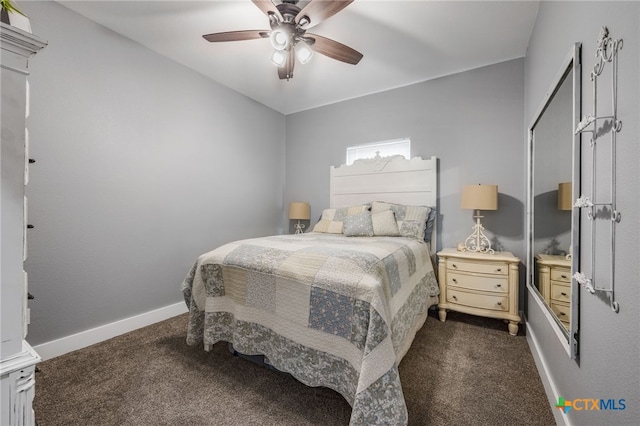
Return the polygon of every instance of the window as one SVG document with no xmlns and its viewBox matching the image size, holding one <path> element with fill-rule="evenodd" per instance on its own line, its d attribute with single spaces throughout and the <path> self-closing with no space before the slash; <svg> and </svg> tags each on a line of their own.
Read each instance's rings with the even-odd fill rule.
<svg viewBox="0 0 640 426">
<path fill-rule="evenodd" d="M 381 157 L 386 157 L 396 155 L 403 155 L 405 158 L 410 159 L 410 139 L 406 138 L 399 139 L 363 144 L 351 146 L 347 147 L 346 156 L 346 164 L 351 165 L 356 159 L 373 158 L 377 155 Z"/>
</svg>

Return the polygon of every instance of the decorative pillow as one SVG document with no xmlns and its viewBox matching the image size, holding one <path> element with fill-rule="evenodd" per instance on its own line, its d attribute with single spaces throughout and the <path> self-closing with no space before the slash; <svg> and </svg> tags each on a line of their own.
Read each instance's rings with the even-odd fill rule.
<svg viewBox="0 0 640 426">
<path fill-rule="evenodd" d="M 361 213 L 353 215 L 348 215 L 344 220 L 344 235 L 348 237 L 369 237 L 374 236 L 374 229 L 372 221 L 372 216 L 369 210 Z"/>
<path fill-rule="evenodd" d="M 373 202 L 371 210 L 373 214 L 386 210 L 390 210 L 394 212 L 398 227 L 400 236 L 412 238 L 424 241 L 427 221 L 431 208 L 424 206 L 412 206 L 380 202 Z"/>
<path fill-rule="evenodd" d="M 436 214 L 437 213 L 435 208 L 431 207 L 430 208 L 429 215 L 427 219 L 424 239 L 426 243 L 430 243 L 431 241 Z"/>
<path fill-rule="evenodd" d="M 391 210 L 385 210 L 376 213 L 372 213 L 372 220 L 373 232 L 375 236 L 398 236 L 400 235 L 394 212 Z"/>
<path fill-rule="evenodd" d="M 324 209 L 320 221 L 314 226 L 313 230 L 314 232 L 343 234 L 343 224 L 344 220 L 347 216 L 354 215 L 368 211 L 369 207 L 368 205 L 363 205 L 359 206 L 355 206 L 335 209 Z"/>
</svg>

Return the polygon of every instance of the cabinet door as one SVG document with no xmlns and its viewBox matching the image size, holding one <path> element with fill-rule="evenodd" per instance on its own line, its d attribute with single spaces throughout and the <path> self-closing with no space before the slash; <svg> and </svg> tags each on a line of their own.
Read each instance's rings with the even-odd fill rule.
<svg viewBox="0 0 640 426">
<path fill-rule="evenodd" d="M 22 323 L 24 300 L 26 296 L 23 292 L 24 227 L 24 162 L 25 102 L 26 75 L 18 71 L 19 67 L 12 63 L 10 68 L 5 66 L 7 61 L 15 60 L 15 56 L 3 49 L 2 56 L 1 85 L 2 89 L 1 128 L 0 168 L 1 180 L 0 203 L 2 210 L 0 217 L 1 235 L 0 267 L 2 291 L 1 304 L 1 332 L 2 336 L 1 357 L 5 359 L 22 351 L 23 327 Z"/>
</svg>

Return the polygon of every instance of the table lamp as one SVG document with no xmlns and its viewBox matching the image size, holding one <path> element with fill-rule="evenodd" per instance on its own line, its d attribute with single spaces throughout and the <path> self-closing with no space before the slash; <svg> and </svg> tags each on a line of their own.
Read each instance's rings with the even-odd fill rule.
<svg viewBox="0 0 640 426">
<path fill-rule="evenodd" d="M 573 205 L 572 192 L 572 183 L 570 182 L 558 183 L 558 210 L 565 211 L 572 210 Z"/>
<path fill-rule="evenodd" d="M 471 209 L 476 210 L 476 223 L 473 228 L 473 232 L 465 241 L 465 251 L 494 254 L 494 251 L 488 238 L 483 233 L 484 228 L 481 224 L 480 220 L 483 216 L 480 215 L 480 210 L 497 210 L 498 204 L 498 185 L 487 185 L 479 184 L 477 185 L 468 185 L 463 187 L 461 202 L 462 209 Z"/>
<path fill-rule="evenodd" d="M 300 220 L 310 220 L 310 207 L 309 203 L 305 202 L 291 202 L 289 205 L 289 212 L 288 216 L 290 220 L 299 220 L 295 226 L 295 234 L 302 234 L 305 226 L 304 224 L 301 224 Z"/>
</svg>

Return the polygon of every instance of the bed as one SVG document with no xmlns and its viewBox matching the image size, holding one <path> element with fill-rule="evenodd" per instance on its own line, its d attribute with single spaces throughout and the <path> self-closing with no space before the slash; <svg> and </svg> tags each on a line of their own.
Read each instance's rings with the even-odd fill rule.
<svg viewBox="0 0 640 426">
<path fill-rule="evenodd" d="M 231 242 L 199 256 L 180 287 L 190 312 L 187 339 L 188 345 L 203 345 L 206 351 L 219 341 L 230 342 L 238 352 L 248 355 L 264 355 L 265 362 L 277 369 L 291 374 L 306 385 L 329 387 L 342 394 L 352 407 L 351 424 L 407 424 L 408 416 L 397 367 L 427 318 L 427 308 L 438 303 L 438 289 L 433 266 L 433 256 L 436 246 L 437 160 L 416 158 L 407 160 L 402 157 L 377 158 L 370 160 L 359 160 L 350 166 L 330 167 L 330 204 L 310 233 L 295 235 L 279 235 Z"/>
</svg>

